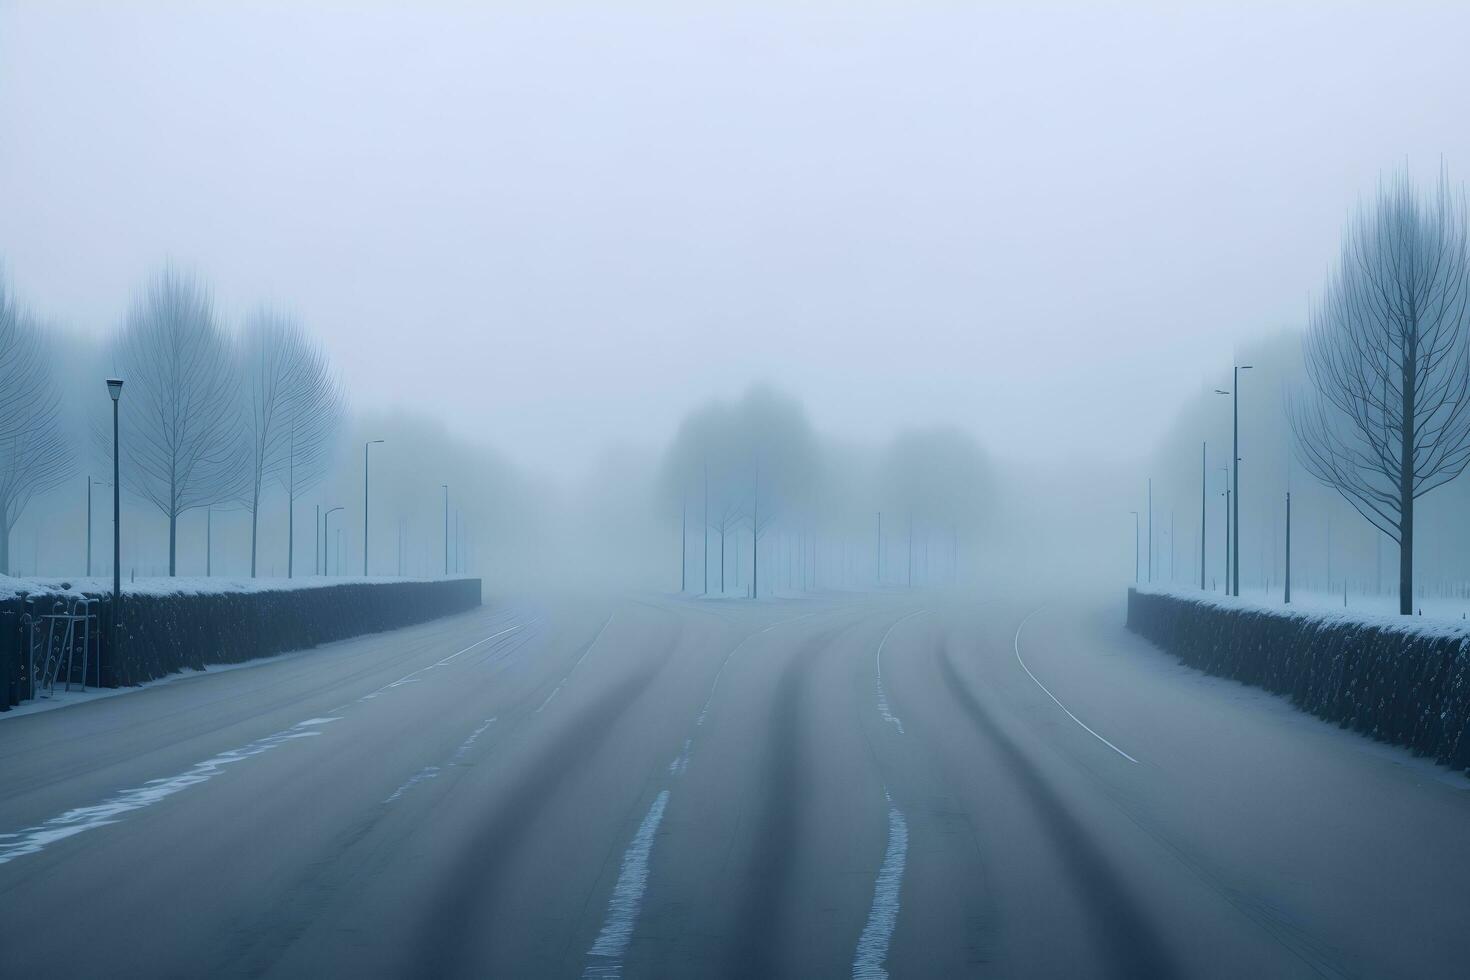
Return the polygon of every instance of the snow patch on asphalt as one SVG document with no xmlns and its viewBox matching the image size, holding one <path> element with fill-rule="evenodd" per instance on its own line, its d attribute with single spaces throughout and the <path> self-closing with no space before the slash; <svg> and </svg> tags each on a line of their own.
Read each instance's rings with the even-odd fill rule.
<svg viewBox="0 0 1470 980">
<path fill-rule="evenodd" d="M 320 726 L 339 720 L 335 717 L 320 717 L 301 722 L 293 727 L 207 759 L 172 777 L 152 780 L 139 787 L 125 790 L 95 805 L 69 810 L 39 825 L 16 832 L 0 834 L 0 864 L 44 850 L 49 845 L 87 831 L 115 823 L 124 815 L 156 804 L 188 788 L 209 781 L 226 771 L 226 767 L 275 749 L 291 741 L 321 735 Z"/>
<path fill-rule="evenodd" d="M 885 965 L 892 936 L 900 909 L 900 893 L 906 862 L 908 835 L 906 820 L 885 789 L 885 797 L 889 805 L 889 830 L 886 854 L 877 878 L 872 906 L 863 931 L 857 944 L 852 970 L 853 980 L 885 980 L 889 975 Z"/>
<path fill-rule="evenodd" d="M 496 717 L 490 717 L 481 726 L 473 731 L 458 748 L 452 757 L 450 764 L 461 764 L 479 737 L 496 721 Z"/>
<path fill-rule="evenodd" d="M 418 772 L 397 789 L 387 798 L 383 801 L 385 804 L 393 802 L 400 798 L 414 786 L 423 781 L 436 777 L 441 769 L 437 766 L 428 766 Z"/>
<path fill-rule="evenodd" d="M 609 902 L 607 915 L 602 929 L 587 955 L 593 959 L 583 971 L 584 980 L 621 977 L 622 959 L 630 943 L 639 914 L 649 875 L 649 860 L 654 840 L 670 794 L 666 788 L 658 794 L 623 857 L 618 879 Z"/>
<path fill-rule="evenodd" d="M 691 736 L 685 740 L 681 754 L 674 760 L 670 764 L 668 768 L 669 773 L 673 775 L 682 775 L 687 769 L 689 763 L 693 740 Z"/>
</svg>

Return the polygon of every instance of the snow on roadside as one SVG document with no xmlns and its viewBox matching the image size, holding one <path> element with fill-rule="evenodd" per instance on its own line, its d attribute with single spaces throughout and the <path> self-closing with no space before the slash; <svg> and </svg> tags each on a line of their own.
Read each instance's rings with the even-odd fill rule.
<svg viewBox="0 0 1470 980">
<path fill-rule="evenodd" d="M 1386 603 L 1374 604 L 1369 608 L 1341 608 L 1341 594 L 1336 595 L 1336 606 L 1331 601 L 1332 597 L 1324 593 L 1294 593 L 1292 605 L 1283 604 L 1280 594 L 1248 593 L 1238 598 L 1187 587 L 1155 587 L 1141 585 L 1133 587 L 1141 594 L 1163 595 L 1225 609 L 1248 609 L 1300 620 L 1329 623 L 1353 623 L 1420 635 L 1470 638 L 1470 620 L 1461 619 L 1463 606 L 1451 605 L 1454 600 L 1443 600 L 1445 605 L 1424 604 L 1434 613 L 1446 610 L 1444 614 L 1406 617 L 1397 614 L 1397 599 L 1393 596 L 1391 605 Z M 1461 615 L 1448 614 L 1448 608 Z M 1385 599 L 1390 597 L 1360 597 Z"/>
<path fill-rule="evenodd" d="M 142 578 L 121 583 L 123 594 L 157 596 L 276 592 L 344 585 L 378 585 L 411 582 L 423 583 L 474 579 L 471 575 L 423 578 L 403 577 L 359 577 L 300 576 L 292 578 L 161 577 Z M 0 575 L 0 599 L 12 598 L 22 592 L 47 594 L 110 593 L 114 585 L 111 576 L 75 577 L 31 577 L 25 578 Z"/>
</svg>

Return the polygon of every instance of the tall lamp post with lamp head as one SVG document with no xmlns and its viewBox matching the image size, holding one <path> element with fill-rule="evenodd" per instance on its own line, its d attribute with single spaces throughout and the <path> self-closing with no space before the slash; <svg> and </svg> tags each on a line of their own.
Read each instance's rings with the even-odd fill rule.
<svg viewBox="0 0 1470 980">
<path fill-rule="evenodd" d="M 324 513 L 322 524 L 322 575 L 328 574 L 328 561 L 330 542 L 329 525 L 330 515 L 345 508 L 341 504 L 330 508 Z M 337 574 L 341 575 L 340 564 L 340 547 L 338 553 L 338 565 Z"/>
</svg>

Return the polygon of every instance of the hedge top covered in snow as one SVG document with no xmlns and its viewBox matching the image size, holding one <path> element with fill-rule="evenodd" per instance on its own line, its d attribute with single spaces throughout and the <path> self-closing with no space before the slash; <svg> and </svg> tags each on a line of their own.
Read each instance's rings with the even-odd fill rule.
<svg viewBox="0 0 1470 980">
<path fill-rule="evenodd" d="M 1429 637 L 1448 637 L 1470 640 L 1470 621 L 1434 616 L 1408 616 L 1357 611 L 1351 609 L 1337 610 L 1264 602 L 1247 597 L 1233 597 L 1192 588 L 1139 586 L 1129 587 L 1141 594 L 1159 595 L 1221 609 L 1254 612 L 1312 623 L 1340 625 L 1354 625 Z"/>
<path fill-rule="evenodd" d="M 473 580 L 474 576 L 452 576 L 427 578 L 397 577 L 344 577 L 302 576 L 291 578 L 162 577 L 152 577 L 122 582 L 122 592 L 127 595 L 159 596 L 278 592 L 349 585 L 380 585 L 409 582 L 436 582 L 454 580 Z M 20 594 L 111 594 L 113 579 L 109 576 L 61 578 L 47 577 L 16 577 L 0 575 L 0 599 L 13 598 Z"/>
</svg>

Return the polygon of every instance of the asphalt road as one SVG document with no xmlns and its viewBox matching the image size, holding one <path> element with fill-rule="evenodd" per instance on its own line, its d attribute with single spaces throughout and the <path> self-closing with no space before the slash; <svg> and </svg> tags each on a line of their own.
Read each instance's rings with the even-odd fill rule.
<svg viewBox="0 0 1470 980">
<path fill-rule="evenodd" d="M 377 976 L 584 977 L 1456 977 L 1470 973 L 1470 781 L 1299 714 L 1279 699 L 1187 670 L 1123 630 L 1121 595 L 1056 601 L 906 595 L 836 595 L 756 604 L 648 597 L 524 601 L 65 709 L 0 721 L 0 975 L 22 977 Z"/>
</svg>

